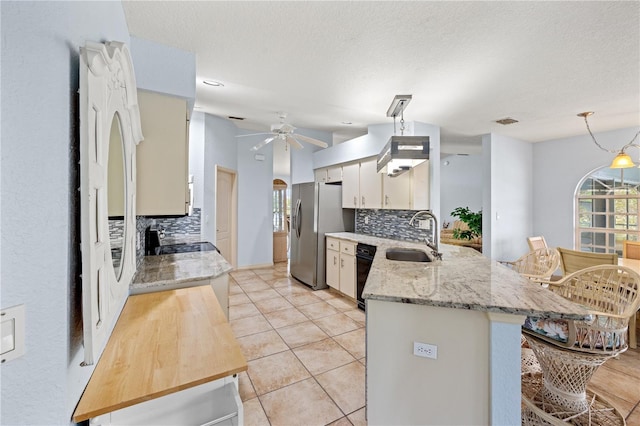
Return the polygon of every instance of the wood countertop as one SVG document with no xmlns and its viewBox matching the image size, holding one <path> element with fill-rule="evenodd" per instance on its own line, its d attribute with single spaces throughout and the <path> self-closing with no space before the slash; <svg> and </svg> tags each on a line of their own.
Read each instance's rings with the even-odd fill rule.
<svg viewBox="0 0 640 426">
<path fill-rule="evenodd" d="M 212 381 L 247 370 L 247 363 L 234 336 L 211 287 L 199 286 L 130 296 L 127 301 L 103 353 L 73 415 L 73 421 L 78 422 L 106 413 Z"/>
</svg>

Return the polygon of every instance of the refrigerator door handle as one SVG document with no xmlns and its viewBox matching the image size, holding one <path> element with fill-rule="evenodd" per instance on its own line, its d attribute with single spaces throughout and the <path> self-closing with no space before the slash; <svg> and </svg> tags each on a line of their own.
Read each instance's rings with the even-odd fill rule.
<svg viewBox="0 0 640 426">
<path fill-rule="evenodd" d="M 297 237 L 300 238 L 301 232 L 301 198 L 297 200 L 296 227 Z"/>
</svg>

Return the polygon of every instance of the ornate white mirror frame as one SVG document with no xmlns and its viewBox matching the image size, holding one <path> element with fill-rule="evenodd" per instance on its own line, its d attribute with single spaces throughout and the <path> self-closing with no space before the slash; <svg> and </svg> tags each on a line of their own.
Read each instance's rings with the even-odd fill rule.
<svg viewBox="0 0 640 426">
<path fill-rule="evenodd" d="M 80 51 L 80 123 L 81 220 L 83 333 L 85 354 L 84 365 L 93 364 L 100 356 L 128 296 L 130 283 L 136 270 L 135 220 L 136 190 L 136 146 L 142 139 L 135 78 L 129 50 L 123 43 L 115 42 L 100 43 L 88 42 Z M 119 117 L 122 144 L 124 176 L 124 234 L 122 239 L 121 270 L 117 271 L 113 268 L 108 220 L 108 167 L 110 135 L 115 114 Z"/>
</svg>

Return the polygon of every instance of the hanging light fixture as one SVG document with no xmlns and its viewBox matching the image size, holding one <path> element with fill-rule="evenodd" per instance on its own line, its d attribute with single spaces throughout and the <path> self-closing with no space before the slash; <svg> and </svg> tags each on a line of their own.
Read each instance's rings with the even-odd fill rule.
<svg viewBox="0 0 640 426">
<path fill-rule="evenodd" d="M 377 160 L 377 172 L 384 172 L 391 177 L 396 177 L 423 162 L 429 159 L 429 136 L 404 136 L 404 123 L 403 112 L 413 95 L 396 95 L 393 100 L 387 112 L 387 117 L 394 117 L 394 134 L 378 155 Z M 400 123 L 401 136 L 395 136 L 396 117 L 401 116 Z"/>
<path fill-rule="evenodd" d="M 626 149 L 632 147 L 640 148 L 640 144 L 634 143 L 640 134 L 640 131 L 636 133 L 630 142 L 625 145 L 619 150 L 609 150 L 600 145 L 596 140 L 590 128 L 587 118 L 595 113 L 591 111 L 576 114 L 580 117 L 583 117 L 588 131 L 594 143 L 602 150 L 611 153 L 617 154 L 609 167 L 612 168 L 626 168 L 635 167 L 636 165 L 631 158 L 626 152 Z"/>
</svg>

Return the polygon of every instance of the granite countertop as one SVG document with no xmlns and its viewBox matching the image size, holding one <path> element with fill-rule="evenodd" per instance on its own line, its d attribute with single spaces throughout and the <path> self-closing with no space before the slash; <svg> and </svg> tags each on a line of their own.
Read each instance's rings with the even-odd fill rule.
<svg viewBox="0 0 640 426">
<path fill-rule="evenodd" d="M 440 250 L 443 254 L 443 260 L 430 262 L 406 262 L 387 260 L 385 253 L 387 248 L 394 247 L 416 248 L 423 250 L 432 258 L 430 249 L 423 244 L 380 238 L 367 235 L 344 232 L 338 233 L 327 233 L 325 237 L 333 237 L 378 246 L 363 293 L 365 299 L 428 305 L 440 307 L 532 316 L 542 316 L 552 318 L 585 319 L 591 318 L 586 308 L 569 301 L 550 291 L 532 283 L 507 267 L 487 258 L 472 248 L 444 244 L 440 245 Z"/>
<path fill-rule="evenodd" d="M 207 251 L 151 256 L 145 256 L 130 287 L 130 294 L 146 293 L 152 291 L 169 290 L 189 286 L 190 282 L 215 278 L 232 270 L 232 266 L 216 251 Z"/>
</svg>

